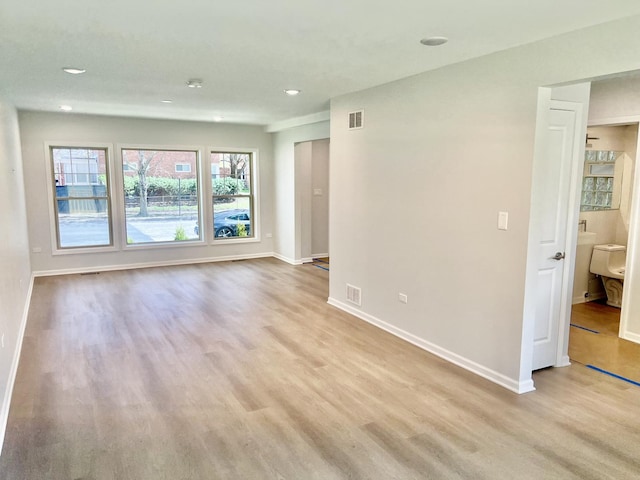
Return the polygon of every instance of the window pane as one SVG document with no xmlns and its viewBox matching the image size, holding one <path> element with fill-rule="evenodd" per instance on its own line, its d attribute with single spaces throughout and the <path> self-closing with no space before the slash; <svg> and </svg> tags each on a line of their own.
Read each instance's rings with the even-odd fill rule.
<svg viewBox="0 0 640 480">
<path fill-rule="evenodd" d="M 59 216 L 59 242 L 61 248 L 76 247 L 99 246 L 105 246 L 110 245 L 109 213 L 106 205 L 106 201 L 96 201 L 93 212 L 89 211 L 87 201 L 69 200 L 60 201 L 59 199 L 58 204 L 65 202 L 73 213 L 61 213 Z M 99 206 L 99 202 L 104 202 L 100 205 Z M 102 212 L 98 211 L 102 208 Z"/>
<path fill-rule="evenodd" d="M 251 225 L 251 201 L 250 197 L 231 197 L 221 198 L 219 197 L 214 199 L 213 205 L 214 213 L 214 236 L 217 238 L 242 237 L 253 236 Z"/>
<path fill-rule="evenodd" d="M 107 162 L 107 153 L 105 149 L 51 147 L 51 155 L 53 179 L 55 186 L 55 199 L 54 204 L 56 209 L 58 248 L 67 248 L 107 246 L 112 244 L 111 233 L 110 202 L 108 185 Z"/>
<path fill-rule="evenodd" d="M 192 240 L 200 238 L 197 163 L 197 151 L 178 151 L 122 149 L 127 244 L 169 242 Z"/>
<path fill-rule="evenodd" d="M 244 237 L 254 236 L 253 213 L 252 153 L 222 152 L 211 152 L 211 166 L 214 220 L 213 230 L 215 238 Z"/>
</svg>

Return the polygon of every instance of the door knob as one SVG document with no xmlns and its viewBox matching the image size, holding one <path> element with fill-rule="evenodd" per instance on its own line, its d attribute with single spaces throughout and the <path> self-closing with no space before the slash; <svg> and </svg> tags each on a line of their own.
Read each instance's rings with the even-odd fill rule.
<svg viewBox="0 0 640 480">
<path fill-rule="evenodd" d="M 552 257 L 549 258 L 555 260 L 557 260 L 558 261 L 565 258 L 565 256 L 564 252 L 558 252 Z"/>
</svg>

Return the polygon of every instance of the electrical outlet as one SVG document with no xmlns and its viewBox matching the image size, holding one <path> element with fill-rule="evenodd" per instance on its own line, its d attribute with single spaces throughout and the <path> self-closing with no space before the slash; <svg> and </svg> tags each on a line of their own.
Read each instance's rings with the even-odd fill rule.
<svg viewBox="0 0 640 480">
<path fill-rule="evenodd" d="M 398 300 L 402 303 L 407 304 L 408 302 L 408 297 L 406 294 L 400 293 L 398 295 Z"/>
<path fill-rule="evenodd" d="M 273 237 L 272 233 L 267 233 L 266 236 L 267 238 L 271 238 Z"/>
</svg>

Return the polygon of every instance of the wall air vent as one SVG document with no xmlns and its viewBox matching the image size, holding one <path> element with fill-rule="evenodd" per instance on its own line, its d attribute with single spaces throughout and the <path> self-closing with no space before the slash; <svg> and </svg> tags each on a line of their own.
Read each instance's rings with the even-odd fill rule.
<svg viewBox="0 0 640 480">
<path fill-rule="evenodd" d="M 358 306 L 361 306 L 361 289 L 352 285 L 347 284 L 346 289 L 346 300 Z"/>
<path fill-rule="evenodd" d="M 349 113 L 349 129 L 359 129 L 363 128 L 364 113 L 363 109 L 358 111 L 352 112 Z"/>
</svg>

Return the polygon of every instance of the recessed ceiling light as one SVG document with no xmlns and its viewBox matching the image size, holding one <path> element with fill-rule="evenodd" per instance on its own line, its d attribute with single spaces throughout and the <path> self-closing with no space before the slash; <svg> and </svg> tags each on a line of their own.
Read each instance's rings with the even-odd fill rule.
<svg viewBox="0 0 640 480">
<path fill-rule="evenodd" d="M 202 88 L 202 80 L 198 79 L 190 79 L 192 80 L 188 80 L 186 84 L 189 88 Z"/>
<path fill-rule="evenodd" d="M 420 41 L 421 44 L 427 46 L 439 46 L 444 44 L 448 42 L 448 38 L 447 37 L 439 36 L 435 36 L 431 37 L 425 38 L 421 40 Z"/>
<path fill-rule="evenodd" d="M 301 91 L 297 89 L 285 89 L 284 92 L 285 93 L 290 96 L 294 96 L 299 94 Z"/>
<path fill-rule="evenodd" d="M 165 100 L 161 100 L 161 103 L 170 104 L 172 103 L 172 100 L 166 99 Z"/>
<path fill-rule="evenodd" d="M 212 119 L 216 122 L 220 122 L 225 118 L 221 116 L 220 116 L 216 116 Z"/>
<path fill-rule="evenodd" d="M 75 75 L 80 74 L 82 74 L 86 72 L 86 69 L 82 69 L 73 67 L 66 67 L 62 69 L 64 72 Z"/>
<path fill-rule="evenodd" d="M 72 110 L 72 107 L 68 105 L 60 105 L 59 108 L 61 110 L 67 112 Z"/>
</svg>

